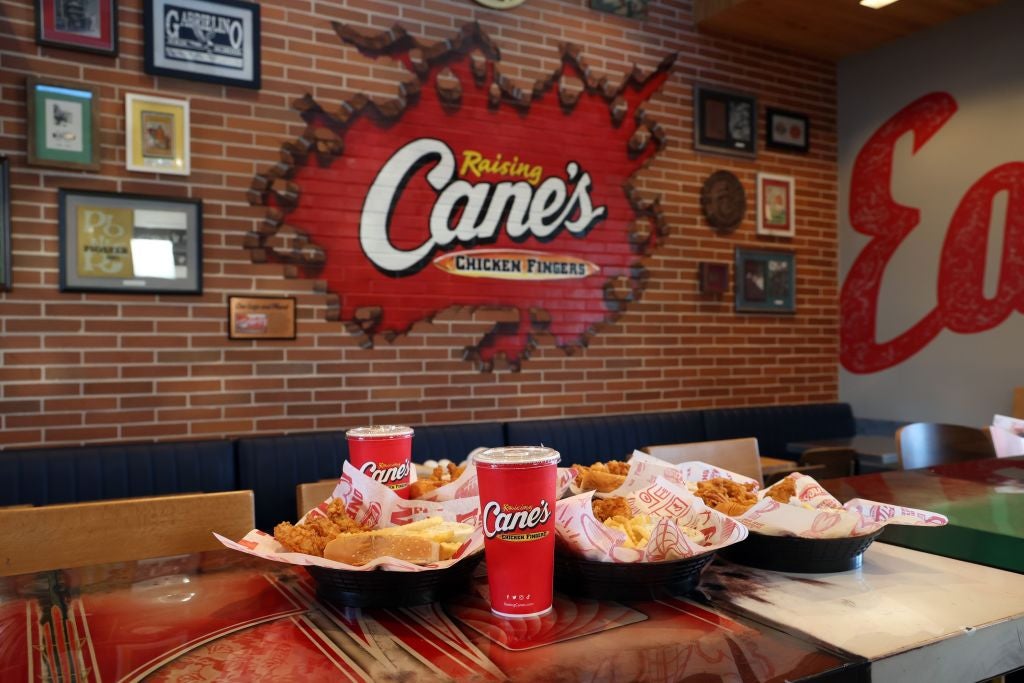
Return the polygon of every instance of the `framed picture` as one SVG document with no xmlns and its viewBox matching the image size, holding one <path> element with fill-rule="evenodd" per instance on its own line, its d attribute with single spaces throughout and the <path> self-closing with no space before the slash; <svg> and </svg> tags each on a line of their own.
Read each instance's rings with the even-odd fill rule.
<svg viewBox="0 0 1024 683">
<path fill-rule="evenodd" d="M 0 161 L 0 290 L 9 290 L 12 282 L 11 271 L 11 242 L 9 164 L 7 156 L 1 156 Z"/>
<path fill-rule="evenodd" d="M 793 252 L 773 251 L 762 251 L 737 248 L 735 255 L 735 310 L 742 312 L 771 312 L 790 313 L 795 311 L 795 256 Z"/>
<path fill-rule="evenodd" d="M 60 257 L 60 291 L 91 291 L 152 294 L 158 293 L 200 294 L 202 290 L 202 204 L 199 200 L 60 189 L 58 193 Z"/>
<path fill-rule="evenodd" d="M 134 94 L 126 94 L 125 99 L 126 141 L 126 166 L 127 170 L 182 175 L 188 175 L 190 171 L 189 102 L 185 100 Z"/>
<path fill-rule="evenodd" d="M 627 17 L 641 19 L 646 17 L 648 4 L 648 0 L 589 0 L 589 5 L 591 9 L 598 11 L 605 12 Z"/>
<path fill-rule="evenodd" d="M 757 104 L 756 98 L 751 95 L 720 90 L 697 84 L 694 88 L 694 145 L 697 150 L 743 156 L 752 158 L 756 156 Z"/>
<path fill-rule="evenodd" d="M 35 0 L 37 44 L 114 56 L 118 55 L 118 9 L 116 0 Z"/>
<path fill-rule="evenodd" d="M 778 150 L 806 153 L 809 149 L 810 124 L 807 115 L 771 108 L 766 108 L 766 146 Z"/>
<path fill-rule="evenodd" d="M 257 3 L 238 0 L 148 0 L 144 5 L 145 73 L 259 89 L 261 85 L 260 60 L 260 7 Z"/>
<path fill-rule="evenodd" d="M 26 84 L 27 100 L 27 163 L 31 165 L 80 170 L 100 170 L 98 89 L 80 85 L 29 77 Z"/>
<path fill-rule="evenodd" d="M 795 222 L 794 197 L 795 180 L 793 177 L 763 173 L 757 173 L 757 235 L 792 237 L 795 235 Z"/>
<path fill-rule="evenodd" d="M 296 339 L 296 299 L 292 297 L 250 297 L 230 296 L 229 301 L 229 339 Z"/>
<path fill-rule="evenodd" d="M 705 262 L 700 262 L 699 269 L 700 292 L 706 294 L 722 294 L 727 290 L 728 282 L 728 263 Z"/>
</svg>

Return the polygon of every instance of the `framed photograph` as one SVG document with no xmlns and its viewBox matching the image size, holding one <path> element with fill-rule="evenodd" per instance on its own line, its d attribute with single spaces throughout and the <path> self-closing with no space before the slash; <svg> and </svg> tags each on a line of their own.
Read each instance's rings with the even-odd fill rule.
<svg viewBox="0 0 1024 683">
<path fill-rule="evenodd" d="M 696 83 L 694 87 L 694 145 L 697 150 L 728 154 L 752 158 L 756 157 L 757 105 L 756 98 L 751 95 L 710 88 Z"/>
<path fill-rule="evenodd" d="M 148 0 L 144 5 L 144 52 L 146 73 L 257 89 L 261 88 L 260 55 L 260 8 L 257 3 L 238 0 Z"/>
<path fill-rule="evenodd" d="M 699 269 L 700 292 L 704 294 L 721 294 L 726 292 L 728 284 L 728 275 L 729 263 L 704 262 L 700 262 Z"/>
<path fill-rule="evenodd" d="M 805 153 L 809 151 L 809 144 L 810 126 L 809 119 L 806 115 L 772 108 L 766 108 L 766 146 L 770 148 L 785 151 Z"/>
<path fill-rule="evenodd" d="M 594 10 L 632 18 L 642 19 L 646 17 L 648 5 L 648 0 L 589 0 L 589 7 Z"/>
<path fill-rule="evenodd" d="M 296 339 L 296 299 L 292 297 L 250 297 L 230 296 L 229 301 L 229 339 Z"/>
<path fill-rule="evenodd" d="M 795 236 L 795 226 L 794 195 L 795 181 L 794 177 L 762 173 L 757 173 L 757 235 L 791 237 Z"/>
<path fill-rule="evenodd" d="M 202 290 L 202 205 L 200 200 L 60 189 L 58 196 L 59 220 L 60 291 L 89 291 L 150 294 L 159 293 L 200 294 Z"/>
<path fill-rule="evenodd" d="M 35 0 L 37 44 L 114 56 L 118 55 L 118 9 L 116 0 Z"/>
<path fill-rule="evenodd" d="M 127 170 L 182 175 L 188 175 L 190 171 L 189 101 L 145 95 L 127 94 L 125 98 L 126 140 L 126 166 Z"/>
<path fill-rule="evenodd" d="M 751 250 L 737 247 L 735 254 L 735 310 L 739 312 L 769 312 L 790 313 L 795 312 L 795 256 L 793 252 Z"/>
<path fill-rule="evenodd" d="M 9 162 L 7 156 L 1 156 L 0 161 L 0 291 L 10 290 L 12 280 L 11 273 L 11 220 L 10 201 Z"/>
<path fill-rule="evenodd" d="M 27 161 L 29 165 L 78 170 L 100 170 L 100 152 L 98 89 L 81 85 L 30 77 L 26 81 L 27 103 Z"/>
</svg>

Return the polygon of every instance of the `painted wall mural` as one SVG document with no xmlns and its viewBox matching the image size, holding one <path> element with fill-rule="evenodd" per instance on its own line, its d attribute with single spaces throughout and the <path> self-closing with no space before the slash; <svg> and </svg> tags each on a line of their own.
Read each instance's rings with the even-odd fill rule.
<svg viewBox="0 0 1024 683">
<path fill-rule="evenodd" d="M 635 69 L 618 88 L 594 77 L 575 46 L 563 46 L 560 68 L 527 91 L 502 74 L 499 50 L 477 24 L 468 25 L 446 42 L 427 45 L 396 28 L 372 37 L 335 22 L 338 37 L 373 57 L 385 55 L 401 62 L 411 75 L 396 99 L 379 104 L 362 95 L 338 104 L 318 101 L 308 95 L 294 105 L 308 126 L 301 137 L 281 147 L 281 162 L 253 179 L 249 202 L 267 206 L 266 221 L 246 239 L 256 261 L 295 263 L 298 276 L 326 281 L 329 297 L 328 318 L 343 321 L 368 347 L 452 306 L 493 307 L 505 312 L 499 323 L 464 354 L 487 370 L 500 358 L 515 370 L 535 345 L 537 333 L 550 333 L 566 351 L 587 343 L 599 324 L 614 320 L 643 290 L 646 278 L 642 259 L 660 244 L 668 230 L 657 201 L 639 197 L 631 179 L 666 144 L 662 128 L 644 111 L 644 104 L 666 80 L 674 55 L 645 77 Z"/>
</svg>

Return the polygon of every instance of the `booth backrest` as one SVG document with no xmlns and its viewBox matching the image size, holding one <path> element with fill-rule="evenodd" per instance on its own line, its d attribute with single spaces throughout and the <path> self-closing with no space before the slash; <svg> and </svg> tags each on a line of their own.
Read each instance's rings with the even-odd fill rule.
<svg viewBox="0 0 1024 683">
<path fill-rule="evenodd" d="M 628 459 L 634 450 L 651 444 L 679 443 L 704 440 L 704 429 L 700 411 L 679 411 L 675 412 L 600 416 L 523 421 L 506 423 L 506 438 L 509 445 L 545 445 L 558 450 L 562 457 L 562 465 L 577 464 L 586 465 L 611 459 Z"/>
<path fill-rule="evenodd" d="M 0 451 L 0 506 L 23 505 L 44 505 L 183 493 L 210 493 L 238 489 L 233 440 L 207 441 L 127 444 L 123 445 L 70 447 L 36 450 Z"/>
<path fill-rule="evenodd" d="M 856 432 L 856 426 L 850 405 L 846 403 L 823 403 L 817 404 L 766 406 L 703 410 L 703 416 L 707 440 L 716 440 L 749 437 L 757 437 L 760 455 L 778 458 L 799 459 L 798 455 L 787 453 L 786 445 L 790 442 L 853 436 Z"/>
</svg>

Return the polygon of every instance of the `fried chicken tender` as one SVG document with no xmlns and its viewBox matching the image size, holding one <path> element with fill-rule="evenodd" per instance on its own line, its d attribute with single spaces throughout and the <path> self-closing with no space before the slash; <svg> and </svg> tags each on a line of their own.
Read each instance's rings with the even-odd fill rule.
<svg viewBox="0 0 1024 683">
<path fill-rule="evenodd" d="M 698 482 L 696 495 L 702 499 L 706 505 L 726 514 L 733 515 L 742 514 L 759 500 L 753 490 L 755 486 L 753 483 L 739 484 L 728 479 L 719 477 L 704 481 Z"/>
<path fill-rule="evenodd" d="M 434 468 L 430 476 L 426 478 L 420 479 L 410 485 L 410 497 L 414 499 L 419 498 L 457 479 L 465 471 L 465 466 L 460 466 L 453 463 L 449 462 L 445 468 L 438 466 Z"/>
<path fill-rule="evenodd" d="M 586 490 L 594 490 L 604 493 L 614 490 L 623 484 L 629 472 L 630 467 L 629 463 L 615 460 L 604 463 L 595 463 L 591 466 L 573 465 L 576 473 L 575 483 L 577 487 Z"/>
<path fill-rule="evenodd" d="M 338 528 L 338 533 L 350 533 L 359 532 L 365 530 L 363 526 L 359 524 L 349 515 L 345 509 L 345 502 L 341 499 L 332 499 L 326 511 L 327 518 Z"/>
<path fill-rule="evenodd" d="M 307 516 L 306 520 L 296 526 L 286 522 L 277 525 L 274 530 L 274 538 L 289 551 L 319 556 L 323 556 L 325 546 L 339 535 L 365 531 L 364 527 L 355 522 L 345 511 L 344 501 L 335 498 L 329 504 L 325 516 Z"/>
<path fill-rule="evenodd" d="M 766 490 L 765 494 L 770 497 L 781 503 L 786 504 L 790 502 L 790 498 L 796 495 L 795 480 L 787 478 Z"/>
<path fill-rule="evenodd" d="M 613 498 L 601 499 L 596 498 L 591 501 L 594 516 L 600 521 L 603 522 L 612 517 L 620 516 L 629 518 L 631 512 L 625 498 L 621 497 L 611 497 Z"/>
</svg>

